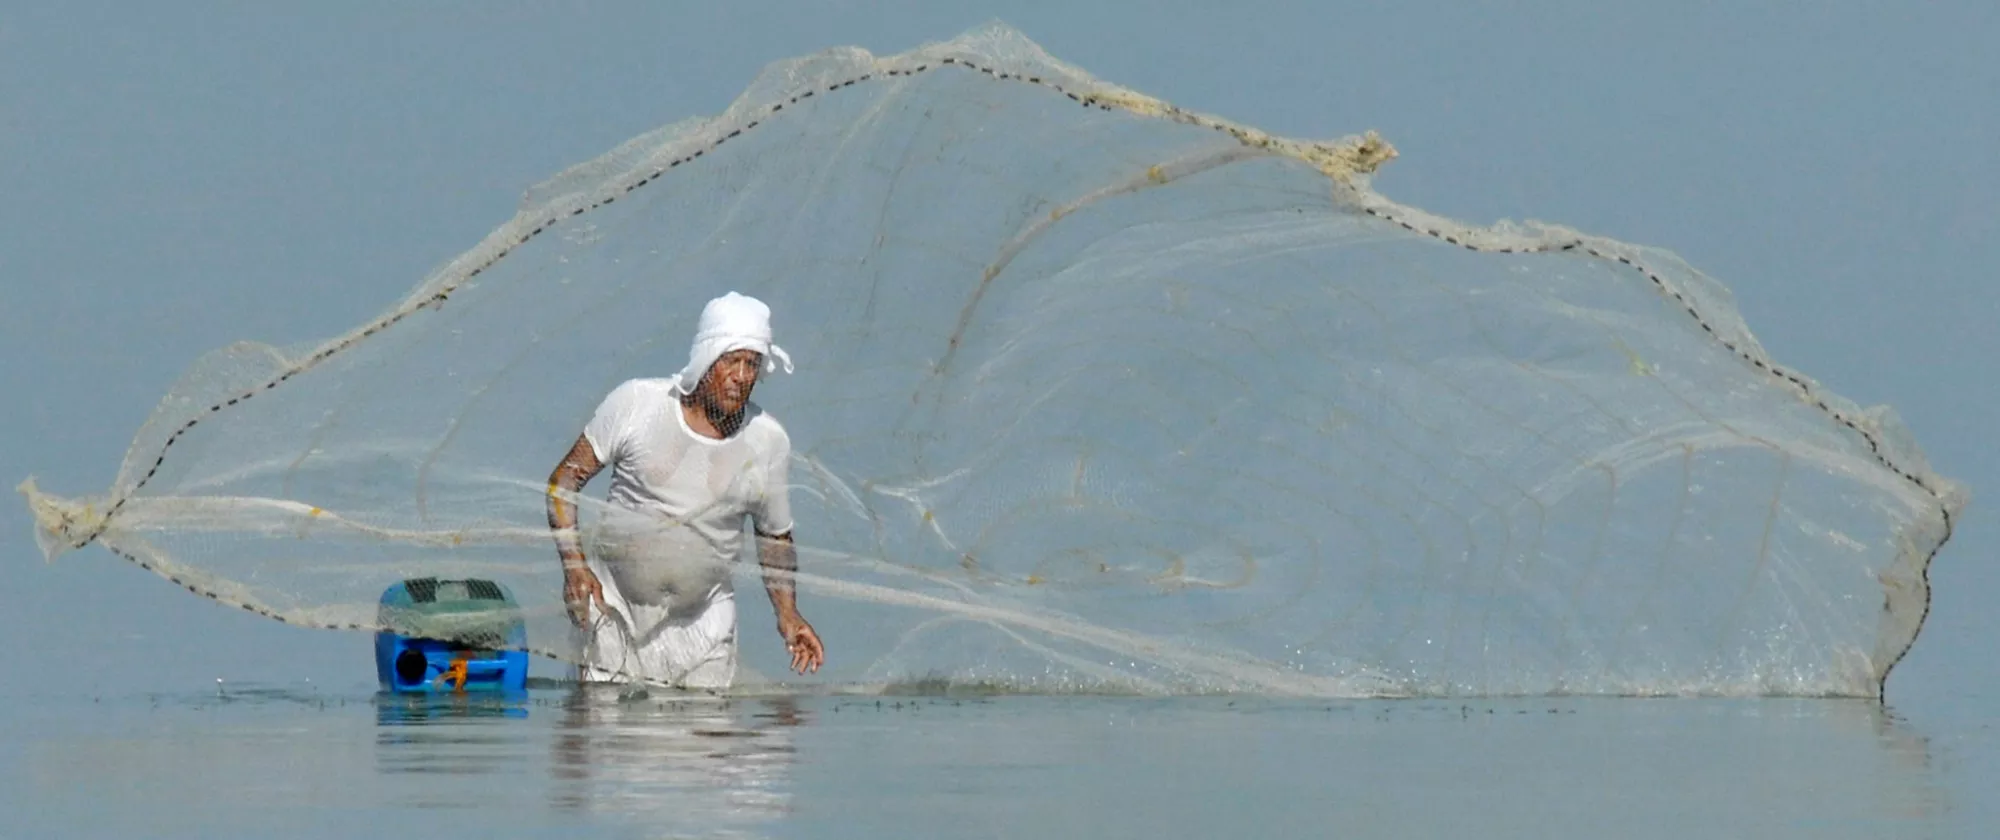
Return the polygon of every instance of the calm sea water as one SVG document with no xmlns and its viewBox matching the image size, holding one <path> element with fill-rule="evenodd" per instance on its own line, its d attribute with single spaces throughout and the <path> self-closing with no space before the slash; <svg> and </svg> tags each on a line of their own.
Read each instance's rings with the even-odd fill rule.
<svg viewBox="0 0 2000 840">
<path fill-rule="evenodd" d="M 309 686 L 230 687 L 189 695 L 17 696 L 0 726 L 0 837 L 1366 837 L 1815 838 L 1996 836 L 1984 798 L 1992 770 L 1964 767 L 1955 756 L 1989 754 L 1994 733 L 1978 725 L 1945 736 L 1921 731 L 1874 702 L 1796 700 L 1584 699 L 1316 702 L 1265 699 L 985 696 L 809 696 L 722 700 L 543 687 L 521 702 L 408 702 L 359 688 L 325 692 Z"/>
</svg>

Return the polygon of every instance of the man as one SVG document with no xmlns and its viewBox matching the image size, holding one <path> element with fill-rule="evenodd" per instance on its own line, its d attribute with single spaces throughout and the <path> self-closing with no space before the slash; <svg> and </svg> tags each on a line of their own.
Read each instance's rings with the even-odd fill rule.
<svg viewBox="0 0 2000 840">
<path fill-rule="evenodd" d="M 727 689 L 736 669 L 736 615 L 730 570 L 740 551 L 746 517 L 753 526 L 765 585 L 795 672 L 816 671 L 825 659 L 821 640 L 797 610 L 793 578 L 797 565 L 787 487 L 789 438 L 778 421 L 748 400 L 762 369 L 791 368 L 789 357 L 772 342 L 767 305 L 733 291 L 705 306 L 686 369 L 672 378 L 626 380 L 608 395 L 550 478 L 548 509 L 565 575 L 565 601 L 584 638 L 579 680 L 635 680 L 694 689 Z M 613 468 L 608 503 L 587 556 L 577 535 L 574 496 L 605 466 Z"/>
</svg>

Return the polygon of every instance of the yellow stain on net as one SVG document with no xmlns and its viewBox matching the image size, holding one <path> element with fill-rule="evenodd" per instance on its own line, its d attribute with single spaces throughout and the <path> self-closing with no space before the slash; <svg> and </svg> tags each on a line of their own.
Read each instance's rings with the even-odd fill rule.
<svg viewBox="0 0 2000 840">
<path fill-rule="evenodd" d="M 1222 590 L 1241 588 L 1251 583 L 1256 578 L 1257 568 L 1255 557 L 1247 553 L 1238 555 L 1243 567 L 1236 580 L 1220 581 L 1188 577 L 1186 559 L 1176 554 L 1169 555 L 1169 563 L 1165 569 L 1149 578 L 1149 582 L 1167 589 L 1194 588 Z"/>
<path fill-rule="evenodd" d="M 1114 89 L 1092 95 L 1088 99 L 1091 103 L 1127 111 L 1138 115 L 1166 119 L 1223 131 L 1247 146 L 1307 163 L 1329 177 L 1344 181 L 1354 175 L 1371 173 L 1397 156 L 1396 150 L 1375 132 L 1369 131 L 1359 138 L 1338 143 L 1305 142 L 1279 137 L 1257 129 L 1235 124 L 1225 120 L 1188 111 L 1156 98 L 1125 89 Z"/>
<path fill-rule="evenodd" d="M 1628 371 L 1635 376 L 1651 376 L 1655 372 L 1653 367 L 1646 362 L 1639 354 L 1622 340 L 1613 336 L 1613 341 L 1619 351 L 1627 357 L 1628 363 Z"/>
</svg>

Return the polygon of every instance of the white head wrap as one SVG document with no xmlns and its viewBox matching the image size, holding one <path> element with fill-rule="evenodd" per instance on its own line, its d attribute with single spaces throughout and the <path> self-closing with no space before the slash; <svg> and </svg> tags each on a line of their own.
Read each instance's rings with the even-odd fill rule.
<svg viewBox="0 0 2000 840">
<path fill-rule="evenodd" d="M 794 370 L 788 353 L 772 342 L 769 307 L 759 300 L 732 291 L 707 303 L 703 310 L 692 346 L 688 366 L 681 372 L 677 390 L 683 394 L 691 394 L 719 357 L 736 350 L 750 349 L 763 354 L 766 372 L 775 370 L 780 363 L 787 374 Z"/>
</svg>

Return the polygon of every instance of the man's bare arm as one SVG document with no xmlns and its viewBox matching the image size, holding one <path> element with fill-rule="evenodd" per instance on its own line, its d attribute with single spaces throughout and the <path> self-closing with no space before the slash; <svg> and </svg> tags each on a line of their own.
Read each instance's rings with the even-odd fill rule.
<svg viewBox="0 0 2000 840">
<path fill-rule="evenodd" d="M 576 505 L 570 501 L 602 468 L 588 439 L 581 434 L 550 476 L 547 498 L 548 523 L 555 535 L 559 553 L 565 568 L 583 565 L 584 557 L 576 534 L 577 524 Z"/>
<path fill-rule="evenodd" d="M 565 577 L 564 599 L 573 621 L 582 624 L 587 616 L 587 605 L 593 600 L 602 605 L 602 586 L 585 564 L 585 558 L 577 532 L 577 510 L 572 498 L 603 468 L 586 436 L 580 435 L 569 452 L 550 475 L 547 497 L 548 522 L 554 536 Z"/>
<path fill-rule="evenodd" d="M 781 620 L 787 616 L 797 616 L 794 576 L 798 568 L 795 546 L 791 534 L 772 536 L 759 532 L 757 536 L 759 560 L 766 589 L 775 612 Z"/>
<path fill-rule="evenodd" d="M 759 559 L 766 588 L 776 616 L 779 634 L 792 656 L 792 669 L 801 673 L 817 670 L 824 661 L 823 645 L 814 630 L 798 611 L 796 601 L 795 575 L 798 569 L 796 549 L 791 533 L 773 536 L 759 532 L 757 536 Z"/>
</svg>

